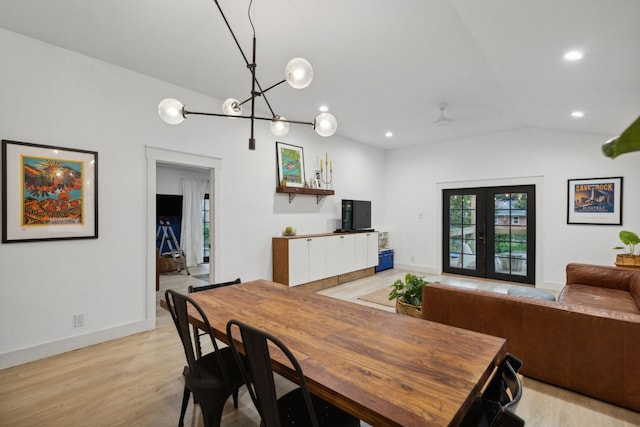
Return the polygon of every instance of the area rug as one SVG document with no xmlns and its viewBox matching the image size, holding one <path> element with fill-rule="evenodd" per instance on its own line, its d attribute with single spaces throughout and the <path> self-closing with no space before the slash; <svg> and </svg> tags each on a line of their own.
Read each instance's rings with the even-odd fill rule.
<svg viewBox="0 0 640 427">
<path fill-rule="evenodd" d="M 390 307 L 395 307 L 395 300 L 389 300 L 388 298 L 390 291 L 391 293 L 391 288 L 382 288 L 371 293 L 360 296 L 358 299 L 373 303 L 382 305 Z"/>
</svg>

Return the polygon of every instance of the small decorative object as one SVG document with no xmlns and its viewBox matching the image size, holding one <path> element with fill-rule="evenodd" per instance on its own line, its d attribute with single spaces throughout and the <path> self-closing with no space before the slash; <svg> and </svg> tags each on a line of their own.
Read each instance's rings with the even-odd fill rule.
<svg viewBox="0 0 640 427">
<path fill-rule="evenodd" d="M 296 230 L 290 226 L 286 226 L 282 233 L 283 236 L 295 236 L 296 234 Z"/>
<path fill-rule="evenodd" d="M 279 142 L 276 143 L 279 180 L 281 182 L 286 182 L 285 186 L 290 187 L 305 187 L 305 182 L 304 165 L 303 148 Z"/>
<path fill-rule="evenodd" d="M 420 318 L 421 317 L 422 299 L 422 288 L 430 282 L 425 281 L 423 277 L 419 277 L 415 275 L 408 273 L 405 277 L 404 283 L 401 279 L 396 280 L 392 286 L 392 290 L 389 295 L 389 300 L 396 299 L 396 312 L 402 314 Z"/>
<path fill-rule="evenodd" d="M 98 161 L 98 152 L 2 140 L 2 159 L 3 186 L 2 193 L 3 212 L 2 243 L 51 240 L 98 238 L 98 197 L 97 193 Z"/>
<path fill-rule="evenodd" d="M 329 185 L 332 181 L 332 161 L 329 161 L 328 157 L 328 153 L 325 153 L 325 157 L 324 168 L 323 165 L 322 158 L 320 161 L 320 177 L 321 181 L 325 184 L 327 190 L 330 188 Z M 324 176 L 322 175 L 324 171 Z"/>
<path fill-rule="evenodd" d="M 622 194 L 623 177 L 612 177 L 610 178 L 572 179 L 568 180 L 567 224 L 606 225 L 622 225 Z"/>
<path fill-rule="evenodd" d="M 636 248 L 640 243 L 640 238 L 637 233 L 625 230 L 621 230 L 619 234 L 620 241 L 626 246 L 618 246 L 613 249 L 624 251 L 620 254 L 617 254 L 616 261 L 616 266 L 621 267 L 640 268 L 640 246 L 638 250 Z"/>
</svg>

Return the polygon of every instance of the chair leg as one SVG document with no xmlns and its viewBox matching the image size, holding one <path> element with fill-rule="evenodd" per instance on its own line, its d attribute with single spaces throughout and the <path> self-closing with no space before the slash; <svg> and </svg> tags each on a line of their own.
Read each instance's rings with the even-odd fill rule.
<svg viewBox="0 0 640 427">
<path fill-rule="evenodd" d="M 178 427 L 183 427 L 184 425 L 184 416 L 185 416 L 188 403 L 190 395 L 190 391 L 188 387 L 186 385 L 184 388 L 182 404 L 180 417 Z"/>
<path fill-rule="evenodd" d="M 237 409 L 238 407 L 238 399 L 239 389 L 235 389 L 232 394 L 233 398 L 234 408 Z"/>
<path fill-rule="evenodd" d="M 206 392 L 199 398 L 200 402 L 206 402 L 206 404 L 200 403 L 200 407 L 202 411 L 204 423 L 205 427 L 220 427 L 222 415 L 226 401 L 229 395 L 227 394 L 222 394 L 214 392 Z"/>
</svg>

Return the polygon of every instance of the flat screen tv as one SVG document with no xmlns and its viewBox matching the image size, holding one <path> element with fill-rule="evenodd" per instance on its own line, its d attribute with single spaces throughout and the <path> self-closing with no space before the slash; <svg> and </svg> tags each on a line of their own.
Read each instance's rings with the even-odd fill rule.
<svg viewBox="0 0 640 427">
<path fill-rule="evenodd" d="M 171 218 L 176 217 L 182 217 L 182 207 L 183 195 L 168 195 L 156 194 L 156 207 L 157 217 L 167 217 Z"/>
<path fill-rule="evenodd" d="M 342 231 L 354 231 L 371 229 L 371 201 L 349 200 L 342 199 Z"/>
</svg>

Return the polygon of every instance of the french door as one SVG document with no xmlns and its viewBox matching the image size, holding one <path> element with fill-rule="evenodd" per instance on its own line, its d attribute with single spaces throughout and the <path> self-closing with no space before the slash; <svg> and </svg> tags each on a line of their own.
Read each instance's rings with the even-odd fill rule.
<svg viewBox="0 0 640 427">
<path fill-rule="evenodd" d="M 535 284 L 535 186 L 507 186 L 443 190 L 443 271 L 451 273 L 531 284 Z"/>
</svg>

